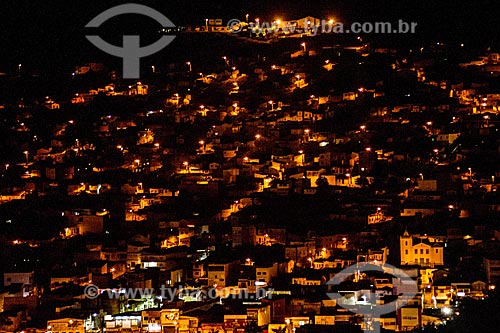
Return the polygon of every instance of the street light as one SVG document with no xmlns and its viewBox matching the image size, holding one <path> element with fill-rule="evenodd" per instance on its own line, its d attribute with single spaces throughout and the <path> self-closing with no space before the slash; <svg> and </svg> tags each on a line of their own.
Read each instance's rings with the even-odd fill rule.
<svg viewBox="0 0 500 333">
<path fill-rule="evenodd" d="M 247 14 L 245 15 L 246 19 L 246 23 L 248 24 L 249 20 L 249 14 Z"/>
<path fill-rule="evenodd" d="M 452 312 L 453 311 L 449 308 L 447 307 L 443 307 L 445 308 L 442 308 L 442 313 L 447 316 L 449 316 Z"/>
<path fill-rule="evenodd" d="M 21 76 L 21 70 L 22 64 L 18 64 L 18 75 Z"/>
<path fill-rule="evenodd" d="M 303 48 L 304 54 L 306 51 L 306 43 L 304 42 L 300 44 Z"/>
<path fill-rule="evenodd" d="M 189 62 L 185 62 L 187 63 L 185 64 L 189 66 L 189 72 L 193 71 L 192 70 L 192 66 L 191 62 L 187 61 Z"/>
<path fill-rule="evenodd" d="M 205 19 L 205 31 L 208 32 L 208 19 Z"/>
<path fill-rule="evenodd" d="M 26 165 L 28 165 L 29 161 L 29 152 L 27 151 L 22 152 L 25 154 L 26 160 Z"/>
</svg>

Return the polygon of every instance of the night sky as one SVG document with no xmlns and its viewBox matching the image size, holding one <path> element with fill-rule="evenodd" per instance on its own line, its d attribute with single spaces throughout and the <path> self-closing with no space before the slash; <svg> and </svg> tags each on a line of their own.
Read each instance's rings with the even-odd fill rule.
<svg viewBox="0 0 500 333">
<path fill-rule="evenodd" d="M 203 24 L 205 18 L 221 18 L 225 21 L 232 18 L 244 19 L 244 14 L 249 13 L 251 17 L 259 16 L 262 20 L 279 17 L 284 18 L 299 18 L 306 15 L 325 17 L 335 16 L 339 20 L 347 23 L 355 21 L 380 21 L 401 19 L 418 22 L 417 34 L 419 38 L 427 41 L 460 42 L 471 44 L 475 47 L 495 47 L 500 44 L 498 33 L 500 20 L 498 0 L 480 0 L 463 3 L 451 0 L 438 1 L 352 0 L 289 1 L 265 0 L 242 1 L 216 0 L 211 1 L 151 0 L 149 1 L 135 1 L 155 8 L 163 13 L 177 25 L 190 25 Z M 20 62 L 33 69 L 41 69 L 64 67 L 87 61 L 97 51 L 85 38 L 86 33 L 85 24 L 102 11 L 115 5 L 129 2 L 121 0 L 102 1 L 90 0 L 55 1 L 3 0 L 0 20 L 2 47 L 0 51 L 0 72 L 12 73 Z M 148 33 L 148 29 L 154 32 L 155 27 L 147 27 L 152 23 L 135 15 L 124 15 L 114 19 L 103 27 L 102 36 L 106 36 L 105 31 L 111 32 L 107 41 L 117 43 L 121 40 L 121 34 L 116 34 L 117 30 L 128 32 L 142 33 L 145 43 L 149 35 L 155 41 L 157 36 Z"/>
</svg>

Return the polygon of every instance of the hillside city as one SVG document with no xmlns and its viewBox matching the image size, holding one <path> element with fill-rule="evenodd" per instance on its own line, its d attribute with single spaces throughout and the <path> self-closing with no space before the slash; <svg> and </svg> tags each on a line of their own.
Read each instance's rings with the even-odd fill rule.
<svg viewBox="0 0 500 333">
<path fill-rule="evenodd" d="M 298 33 L 245 28 L 238 34 L 207 20 L 197 27 L 181 29 L 177 36 L 186 52 L 168 64 L 143 61 L 140 80 L 122 79 L 119 67 L 99 62 L 82 63 L 50 85 L 51 95 L 41 96 L 34 92 L 47 81 L 20 66 L 0 80 L 13 93 L 0 99 L 0 130 L 5 134 L 0 144 L 0 270 L 3 276 L 0 292 L 0 332 L 47 333 L 229 333 L 250 332 L 305 333 L 377 331 L 388 332 L 414 331 L 445 332 L 487 331 L 499 323 L 497 285 L 500 280 L 500 169 L 500 50 L 469 48 L 467 44 L 439 42 L 389 48 L 376 45 L 362 36 L 312 35 L 307 26 L 298 26 Z M 319 19 L 309 16 L 295 22 L 314 22 Z"/>
</svg>

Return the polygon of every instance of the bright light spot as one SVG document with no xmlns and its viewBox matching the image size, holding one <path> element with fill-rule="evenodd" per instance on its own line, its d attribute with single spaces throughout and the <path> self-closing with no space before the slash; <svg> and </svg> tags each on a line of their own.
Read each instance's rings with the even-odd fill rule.
<svg viewBox="0 0 500 333">
<path fill-rule="evenodd" d="M 441 310 L 444 315 L 449 315 L 453 312 L 452 311 L 449 307 L 443 307 L 445 308 L 441 308 L 443 309 Z"/>
</svg>

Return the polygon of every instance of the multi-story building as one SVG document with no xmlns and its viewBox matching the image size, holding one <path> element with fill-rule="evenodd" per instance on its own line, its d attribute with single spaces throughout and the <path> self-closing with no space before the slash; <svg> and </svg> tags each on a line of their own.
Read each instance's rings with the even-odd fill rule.
<svg viewBox="0 0 500 333">
<path fill-rule="evenodd" d="M 400 238 L 400 245 L 401 265 L 417 265 L 427 267 L 431 267 L 444 265 L 444 252 L 445 242 L 443 238 L 434 236 L 411 235 L 406 231 Z"/>
<path fill-rule="evenodd" d="M 208 265 L 207 273 L 208 277 L 208 286 L 216 286 L 223 287 L 228 286 L 228 279 L 233 271 L 234 263 L 226 262 L 228 263 L 212 263 Z"/>
<path fill-rule="evenodd" d="M 232 247 L 238 247 L 244 245 L 250 245 L 254 246 L 256 243 L 256 227 L 253 225 L 237 225 L 232 227 Z"/>
<path fill-rule="evenodd" d="M 483 257 L 483 262 L 487 277 L 488 283 L 492 284 L 493 283 L 498 283 L 500 280 L 500 258 L 498 257 L 485 257 L 484 259 Z"/>
</svg>

